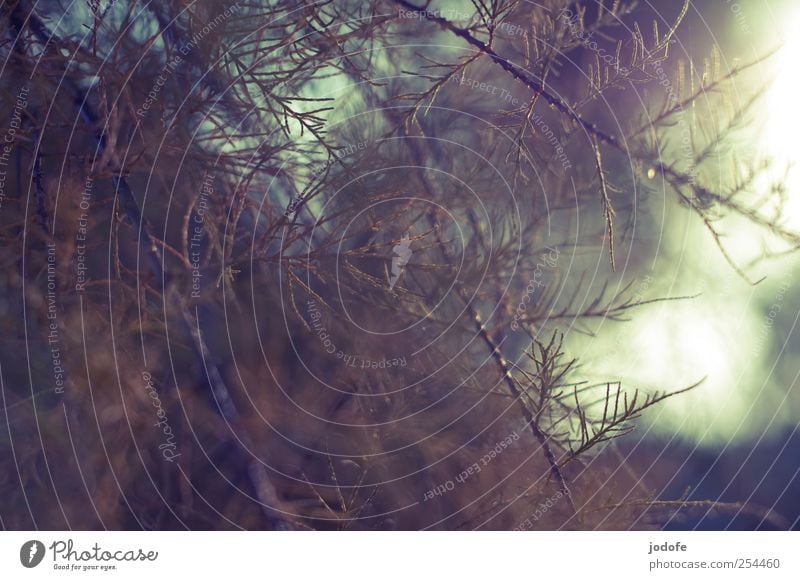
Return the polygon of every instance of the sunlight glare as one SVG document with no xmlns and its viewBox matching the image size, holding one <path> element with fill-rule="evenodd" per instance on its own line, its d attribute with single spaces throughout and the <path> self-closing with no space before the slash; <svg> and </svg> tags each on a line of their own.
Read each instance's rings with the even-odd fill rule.
<svg viewBox="0 0 800 580">
<path fill-rule="evenodd" d="M 773 72 L 774 80 L 767 94 L 763 140 L 763 146 L 771 157 L 774 163 L 770 178 L 774 180 L 782 178 L 787 164 L 792 165 L 787 185 L 788 192 L 785 210 L 785 224 L 793 229 L 800 230 L 800 173 L 797 166 L 800 161 L 800 149 L 797 145 L 797 136 L 800 132 L 800 116 L 797 111 L 800 94 L 800 76 L 796 73 L 800 62 L 800 36 L 796 35 L 800 27 L 800 10 L 793 17 L 786 20 L 787 24 L 782 36 L 782 45 L 776 59 L 776 65 Z"/>
</svg>

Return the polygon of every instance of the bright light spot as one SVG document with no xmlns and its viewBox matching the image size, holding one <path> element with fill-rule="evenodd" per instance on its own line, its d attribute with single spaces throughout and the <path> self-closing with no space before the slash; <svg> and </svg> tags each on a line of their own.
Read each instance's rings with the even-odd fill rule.
<svg viewBox="0 0 800 580">
<path fill-rule="evenodd" d="M 751 434 L 751 425 L 760 425 L 760 413 L 756 412 L 759 420 L 748 423 L 742 421 L 758 398 L 764 380 L 758 380 L 758 372 L 762 369 L 763 353 L 754 351 L 751 338 L 758 330 L 759 321 L 749 308 L 743 308 L 734 302 L 717 302 L 703 298 L 683 303 L 672 303 L 662 308 L 657 307 L 610 331 L 614 336 L 611 341 L 619 346 L 583 367 L 589 374 L 584 378 L 618 380 L 629 393 L 638 387 L 644 392 L 679 390 L 706 377 L 705 381 L 693 391 L 679 395 L 654 408 L 645 418 L 649 428 L 659 433 L 674 434 L 691 440 L 718 443 Z"/>
<path fill-rule="evenodd" d="M 800 95 L 800 77 L 796 73 L 797 66 L 800 61 L 800 37 L 796 34 L 800 25 L 800 16 L 791 20 L 784 37 L 784 43 L 778 55 L 775 69 L 777 76 L 769 91 L 767 99 L 766 144 L 775 156 L 787 159 L 797 160 L 798 153 L 797 144 L 797 136 L 800 131 L 800 118 L 797 114 L 798 102 Z"/>
<path fill-rule="evenodd" d="M 774 162 L 773 170 L 768 177 L 772 181 L 782 179 L 787 165 L 794 164 L 787 181 L 788 194 L 784 210 L 786 226 L 800 231 L 800 167 L 800 150 L 797 146 L 797 138 L 800 133 L 800 116 L 797 112 L 800 95 L 800 76 L 796 75 L 797 66 L 800 61 L 800 36 L 796 33 L 800 26 L 800 12 L 793 17 L 789 18 L 783 36 L 783 45 L 776 58 L 773 73 L 775 79 L 769 89 L 766 101 L 763 146 L 772 158 Z M 765 179 L 763 187 L 770 186 Z"/>
</svg>

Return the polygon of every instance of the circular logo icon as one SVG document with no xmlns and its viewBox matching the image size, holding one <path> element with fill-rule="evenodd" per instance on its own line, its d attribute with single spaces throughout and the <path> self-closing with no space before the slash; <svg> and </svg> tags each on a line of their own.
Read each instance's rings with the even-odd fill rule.
<svg viewBox="0 0 800 580">
<path fill-rule="evenodd" d="M 40 564 L 45 555 L 45 547 L 43 543 L 37 540 L 30 540 L 23 544 L 20 550 L 20 560 L 23 566 L 27 568 L 33 568 Z"/>
</svg>

